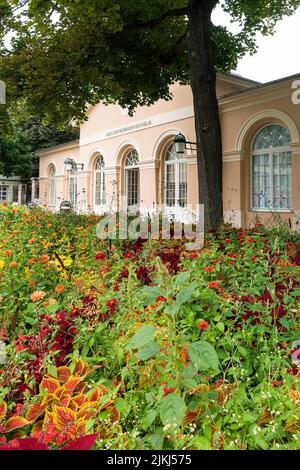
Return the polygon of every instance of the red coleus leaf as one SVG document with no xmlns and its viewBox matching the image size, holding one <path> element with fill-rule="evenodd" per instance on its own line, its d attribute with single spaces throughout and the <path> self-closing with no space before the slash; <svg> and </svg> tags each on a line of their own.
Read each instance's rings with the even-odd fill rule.
<svg viewBox="0 0 300 470">
<path fill-rule="evenodd" d="M 58 406 L 54 406 L 54 413 L 51 414 L 53 418 L 53 421 L 57 427 L 61 429 L 66 428 L 72 425 L 76 422 L 76 414 L 72 409 Z"/>
<path fill-rule="evenodd" d="M 11 418 L 6 422 L 5 429 L 6 432 L 9 432 L 15 429 L 20 428 L 29 424 L 31 423 L 26 419 L 22 417 L 18 416 L 16 416 Z"/>
<path fill-rule="evenodd" d="M 64 446 L 61 450 L 73 451 L 76 450 L 89 450 L 93 447 L 97 437 L 97 434 L 92 434 L 94 435 L 89 435 L 80 437 L 71 442 Z"/>
<path fill-rule="evenodd" d="M 47 390 L 48 392 L 53 393 L 60 387 L 59 381 L 53 378 L 43 378 L 42 382 L 41 383 L 41 387 Z"/>
<path fill-rule="evenodd" d="M 68 391 L 66 392 L 72 393 L 80 382 L 82 382 L 83 379 L 80 377 L 78 377 L 70 376 L 67 381 L 64 385 L 64 388 Z"/>
<path fill-rule="evenodd" d="M 43 413 L 46 407 L 46 405 L 34 404 L 36 405 L 31 405 L 28 410 L 26 415 L 26 419 L 32 423 Z"/>
<path fill-rule="evenodd" d="M 5 402 L 3 401 L 1 402 L 0 403 L 0 420 L 1 420 L 5 417 L 7 410 L 7 406 Z"/>
<path fill-rule="evenodd" d="M 26 451 L 33 450 L 38 450 L 36 451 L 45 450 L 49 450 L 49 449 L 46 444 L 43 443 L 38 440 L 39 439 L 33 438 L 24 438 L 20 439 L 17 439 L 19 446 L 18 450 Z"/>
<path fill-rule="evenodd" d="M 57 377 L 59 381 L 66 382 L 69 378 L 71 374 L 69 367 L 63 366 L 57 368 Z"/>
</svg>

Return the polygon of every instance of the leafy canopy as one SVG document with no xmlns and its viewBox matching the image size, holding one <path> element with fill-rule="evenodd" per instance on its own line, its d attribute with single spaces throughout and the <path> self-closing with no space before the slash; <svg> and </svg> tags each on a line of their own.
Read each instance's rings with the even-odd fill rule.
<svg viewBox="0 0 300 470">
<path fill-rule="evenodd" d="M 151 105 L 159 99 L 170 99 L 170 85 L 175 82 L 189 83 L 189 68 L 187 39 L 188 27 L 187 11 L 189 6 L 194 0 L 125 0 L 81 0 L 76 2 L 68 0 L 0 0 L 1 31 L 0 36 L 1 57 L 0 62 L 0 76 L 7 82 L 10 100 L 26 96 L 32 113 L 38 113 L 60 122 L 72 116 L 84 119 L 87 104 L 116 102 L 133 112 L 138 105 Z M 227 72 L 236 67 L 238 60 L 247 52 L 256 52 L 256 33 L 273 34 L 275 23 L 285 15 L 291 15 L 300 4 L 300 0 L 206 0 L 211 10 L 220 3 L 225 11 L 240 25 L 240 32 L 234 35 L 225 26 L 211 25 L 211 34 L 216 46 L 216 69 Z M 9 32 L 13 32 L 10 51 L 4 47 L 3 38 Z"/>
</svg>

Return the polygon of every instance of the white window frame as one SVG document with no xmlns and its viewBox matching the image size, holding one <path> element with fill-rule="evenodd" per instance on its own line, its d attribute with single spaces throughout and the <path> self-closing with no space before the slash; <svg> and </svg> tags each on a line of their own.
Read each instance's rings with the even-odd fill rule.
<svg viewBox="0 0 300 470">
<path fill-rule="evenodd" d="M 50 170 L 50 206 L 56 206 L 56 169 L 53 165 Z"/>
<path fill-rule="evenodd" d="M 7 185 L 0 185 L 0 202 L 6 202 L 8 201 L 9 193 L 9 186 Z M 3 198 L 3 194 L 5 191 L 5 199 Z"/>
<path fill-rule="evenodd" d="M 78 203 L 78 185 L 77 174 L 76 170 L 72 170 L 69 175 L 69 198 L 72 208 L 76 208 Z"/>
<path fill-rule="evenodd" d="M 292 157 L 291 159 L 291 180 L 290 184 L 291 194 L 290 202 L 291 206 L 290 208 L 279 208 L 271 207 L 274 203 L 274 193 L 273 178 L 274 174 L 273 169 L 273 156 L 282 153 L 289 154 L 291 158 L 292 154 L 290 146 L 276 147 L 265 148 L 254 150 L 253 149 L 256 139 L 260 133 L 262 131 L 267 127 L 273 125 L 277 125 L 281 127 L 285 127 L 279 124 L 275 123 L 270 123 L 261 128 L 256 134 L 252 142 L 251 147 L 250 172 L 250 203 L 251 211 L 256 212 L 274 212 L 291 213 L 293 205 L 292 201 Z M 254 207 L 254 174 L 253 170 L 254 158 L 256 156 L 269 156 L 270 160 L 270 202 L 270 207 Z"/>
<path fill-rule="evenodd" d="M 106 199 L 105 176 L 105 165 L 103 157 L 100 154 L 96 159 L 94 169 L 94 205 L 95 209 L 104 208 L 102 207 L 106 205 Z M 97 204 L 97 200 L 98 184 L 100 184 L 99 193 L 99 200 L 100 204 Z M 98 180 L 98 177 L 100 177 L 100 180 Z"/>
<path fill-rule="evenodd" d="M 185 157 L 179 158 L 177 157 L 174 144 L 173 144 L 168 147 L 166 153 L 164 163 L 164 202 L 167 208 L 171 210 L 182 209 L 187 208 L 188 200 L 188 189 L 187 166 L 187 161 Z M 175 205 L 173 206 L 168 205 L 167 200 L 168 185 L 167 176 L 167 167 L 174 165 L 175 171 Z M 180 164 L 185 164 L 186 184 L 186 196 L 185 200 L 184 205 L 179 205 L 180 197 L 180 183 L 184 181 L 180 179 Z M 168 155 L 172 155 L 175 157 L 168 160 Z"/>
<path fill-rule="evenodd" d="M 125 176 L 125 189 L 126 205 L 130 208 L 139 207 L 140 203 L 140 176 L 139 157 L 138 153 L 135 149 L 131 149 L 126 155 L 125 158 L 124 170 Z M 129 199 L 128 195 L 129 191 L 129 178 L 130 172 L 133 172 L 137 174 L 136 183 L 137 185 L 136 190 L 137 198 L 137 202 L 134 204 L 128 204 Z M 129 164 L 128 162 L 131 157 L 133 162 Z"/>
</svg>

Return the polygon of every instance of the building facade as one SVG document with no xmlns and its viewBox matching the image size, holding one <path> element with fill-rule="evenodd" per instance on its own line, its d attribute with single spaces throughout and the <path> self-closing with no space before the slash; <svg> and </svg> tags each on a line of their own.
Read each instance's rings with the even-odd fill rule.
<svg viewBox="0 0 300 470">
<path fill-rule="evenodd" d="M 198 189 L 196 155 L 194 150 L 190 150 L 179 158 L 174 149 L 174 137 L 181 132 L 190 143 L 196 141 L 191 87 L 176 84 L 172 87 L 173 101 L 159 101 L 151 107 L 139 107 L 132 118 L 127 111 L 116 105 L 105 106 L 101 104 L 89 108 L 87 121 L 80 125 L 80 140 L 37 152 L 40 160 L 39 194 L 40 202 L 50 210 L 58 210 L 61 202 L 67 199 L 77 211 L 101 213 L 123 207 L 140 207 L 150 210 L 164 204 L 173 213 L 180 213 L 187 206 L 196 207 L 198 200 Z M 217 85 L 223 144 L 223 199 L 225 220 L 237 226 L 248 226 L 259 216 L 260 220 L 267 221 L 276 214 L 289 221 L 292 226 L 298 227 L 300 215 L 300 105 L 292 99 L 296 77 L 291 77 L 265 84 L 260 84 L 235 75 L 218 75 Z M 73 163 L 67 171 L 66 160 Z"/>
<path fill-rule="evenodd" d="M 15 204 L 21 205 L 26 203 L 26 196 L 27 186 L 20 181 L 22 180 L 18 177 L 7 177 L 0 175 L 0 203 Z"/>
</svg>

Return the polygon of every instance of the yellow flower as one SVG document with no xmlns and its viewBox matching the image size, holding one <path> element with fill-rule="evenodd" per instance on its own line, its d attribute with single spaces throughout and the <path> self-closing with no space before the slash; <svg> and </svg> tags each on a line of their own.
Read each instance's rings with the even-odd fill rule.
<svg viewBox="0 0 300 470">
<path fill-rule="evenodd" d="M 60 258 L 64 266 L 64 267 L 68 267 L 72 264 L 72 260 L 71 257 L 67 257 L 62 255 L 60 255 Z M 62 269 L 61 263 L 60 263 L 58 259 L 55 259 L 55 263 L 58 271 L 61 271 Z"/>
<path fill-rule="evenodd" d="M 0 260 L 0 270 L 2 270 L 4 268 L 5 264 L 6 263 L 2 260 Z"/>
</svg>

